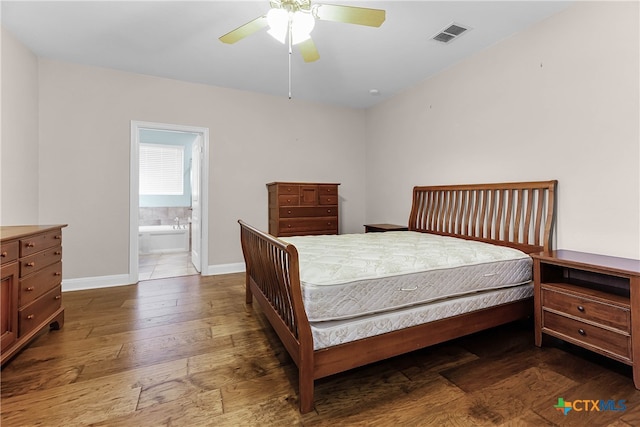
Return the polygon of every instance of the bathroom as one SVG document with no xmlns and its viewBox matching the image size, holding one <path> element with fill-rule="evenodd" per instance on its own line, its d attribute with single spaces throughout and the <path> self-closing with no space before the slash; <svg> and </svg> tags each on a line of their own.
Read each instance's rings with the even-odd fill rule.
<svg viewBox="0 0 640 427">
<path fill-rule="evenodd" d="M 138 267 L 139 281 L 171 277 L 199 274 L 191 259 L 192 241 L 192 193 L 191 189 L 192 155 L 194 144 L 198 143 L 200 135 L 195 133 L 150 129 L 141 129 L 139 135 L 139 178 L 140 184 L 138 222 Z"/>
</svg>

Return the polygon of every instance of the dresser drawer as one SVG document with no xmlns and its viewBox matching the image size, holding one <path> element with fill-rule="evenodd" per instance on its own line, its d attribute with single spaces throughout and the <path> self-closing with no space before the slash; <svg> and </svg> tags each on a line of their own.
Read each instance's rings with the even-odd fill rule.
<svg viewBox="0 0 640 427">
<path fill-rule="evenodd" d="M 543 314 L 543 330 L 546 329 L 546 332 L 555 332 L 562 335 L 560 338 L 568 337 L 577 344 L 587 346 L 601 353 L 607 354 L 612 353 L 626 360 L 631 360 L 631 337 L 628 335 L 608 330 L 553 313 L 545 311 Z"/>
<path fill-rule="evenodd" d="M 338 186 L 336 185 L 324 185 L 320 184 L 319 186 L 318 184 L 318 192 L 320 196 L 326 195 L 333 196 L 337 196 L 338 194 Z"/>
<path fill-rule="evenodd" d="M 20 280 L 19 293 L 19 306 L 25 306 L 53 288 L 61 284 L 62 276 L 62 262 L 57 262 L 57 263 L 50 265 L 35 273 L 30 275 L 25 278 Z"/>
<path fill-rule="evenodd" d="M 30 255 L 50 247 L 61 245 L 62 233 L 60 229 L 34 235 L 20 240 L 20 256 L 22 257 Z"/>
<path fill-rule="evenodd" d="M 47 266 L 55 263 L 61 261 L 62 257 L 62 246 L 53 247 L 21 259 L 20 262 L 20 277 L 24 277 L 40 270 Z"/>
<path fill-rule="evenodd" d="M 299 194 L 299 185 L 295 184 L 278 184 L 277 187 L 277 191 L 280 196 L 287 195 L 294 195 L 298 196 Z"/>
<path fill-rule="evenodd" d="M 338 209 L 335 207 L 290 207 L 286 208 L 279 208 L 279 214 L 281 218 L 292 218 L 315 217 L 321 217 L 325 216 L 327 217 L 334 216 L 338 216 Z"/>
<path fill-rule="evenodd" d="M 17 260 L 19 251 L 19 241 L 13 241 L 8 243 L 0 245 L 0 264 L 3 264 Z"/>
<path fill-rule="evenodd" d="M 279 195 L 278 197 L 279 201 L 279 205 L 284 206 L 298 206 L 299 204 L 299 196 L 297 195 Z"/>
<path fill-rule="evenodd" d="M 322 195 L 322 193 L 319 197 L 319 204 L 322 205 L 337 205 L 338 203 L 338 196 L 336 195 Z"/>
<path fill-rule="evenodd" d="M 298 219 L 286 219 L 280 221 L 280 232 L 290 236 L 301 233 L 322 234 L 336 234 L 337 232 L 338 223 L 337 218 L 326 217 L 328 218 Z"/>
<path fill-rule="evenodd" d="M 578 296 L 568 293 L 543 288 L 542 293 L 543 307 L 603 325 L 615 328 L 625 332 L 630 332 L 630 311 L 628 308 L 598 301 L 583 295 Z"/>
<path fill-rule="evenodd" d="M 57 286 L 27 306 L 20 309 L 19 312 L 19 336 L 23 336 L 38 326 L 61 307 L 61 286 Z"/>
</svg>

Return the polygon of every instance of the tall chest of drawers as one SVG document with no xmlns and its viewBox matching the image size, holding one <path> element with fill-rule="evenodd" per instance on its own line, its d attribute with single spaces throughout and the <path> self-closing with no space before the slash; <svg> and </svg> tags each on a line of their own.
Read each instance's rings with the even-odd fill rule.
<svg viewBox="0 0 640 427">
<path fill-rule="evenodd" d="M 67 225 L 54 225 L 48 226 L 30 225 L 28 226 L 4 226 L 0 228 L 1 291 L 0 298 L 0 344 L 1 364 L 3 364 L 25 346 L 42 330 L 49 327 L 56 329 L 62 327 L 64 320 L 64 310 L 61 299 L 62 265 L 62 228 Z"/>
<path fill-rule="evenodd" d="M 284 182 L 273 182 L 267 184 L 268 193 L 269 233 L 275 236 L 282 236 L 332 234 L 338 234 L 338 183 L 306 183 Z"/>
</svg>

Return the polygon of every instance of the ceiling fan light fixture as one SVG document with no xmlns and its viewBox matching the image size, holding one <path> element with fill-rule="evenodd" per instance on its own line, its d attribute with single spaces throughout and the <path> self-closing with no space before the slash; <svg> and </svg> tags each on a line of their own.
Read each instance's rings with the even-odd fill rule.
<svg viewBox="0 0 640 427">
<path fill-rule="evenodd" d="M 315 20 L 313 16 L 309 13 L 305 13 L 300 11 L 297 11 L 293 14 L 291 27 L 292 35 L 292 44 L 296 45 L 297 44 L 304 41 L 310 39 L 310 34 L 313 29 L 315 25 Z"/>
<path fill-rule="evenodd" d="M 292 44 L 295 45 L 310 39 L 310 34 L 315 25 L 315 19 L 311 14 L 300 11 L 291 12 L 285 9 L 279 8 L 271 8 L 266 16 L 269 27 L 268 33 L 277 40 L 284 44 L 286 40 L 289 29 L 291 27 Z"/>
<path fill-rule="evenodd" d="M 289 14 L 286 10 L 278 8 L 271 8 L 267 14 L 267 22 L 270 28 L 267 33 L 269 34 L 281 43 L 284 44 L 286 40 L 287 33 L 289 24 Z"/>
</svg>

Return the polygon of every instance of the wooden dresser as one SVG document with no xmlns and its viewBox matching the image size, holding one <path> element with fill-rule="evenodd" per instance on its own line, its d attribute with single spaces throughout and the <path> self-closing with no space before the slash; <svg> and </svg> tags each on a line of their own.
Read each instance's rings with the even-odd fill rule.
<svg viewBox="0 0 640 427">
<path fill-rule="evenodd" d="M 338 183 L 308 183 L 272 182 L 267 185 L 268 191 L 269 233 L 275 236 L 311 235 L 328 234 L 338 234 Z"/>
<path fill-rule="evenodd" d="M 530 255 L 534 258 L 535 345 L 541 346 L 543 334 L 555 337 L 590 350 L 632 366 L 635 387 L 640 389 L 640 260 L 636 260 L 599 255 L 566 250 L 560 250 Z"/>
<path fill-rule="evenodd" d="M 31 225 L 27 226 L 0 226 L 1 283 L 0 310 L 0 341 L 1 365 L 6 362 L 33 339 L 41 330 L 48 328 L 59 329 L 64 323 L 64 310 L 61 299 L 62 261 L 62 228 L 67 225 Z"/>
</svg>

